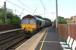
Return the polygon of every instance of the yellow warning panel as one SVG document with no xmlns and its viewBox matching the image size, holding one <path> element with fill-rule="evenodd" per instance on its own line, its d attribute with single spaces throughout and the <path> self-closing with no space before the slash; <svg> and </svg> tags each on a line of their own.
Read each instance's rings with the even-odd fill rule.
<svg viewBox="0 0 76 50">
<path fill-rule="evenodd" d="M 37 29 L 36 24 L 21 24 L 22 29 L 26 29 L 24 30 L 29 31 L 31 32 Z"/>
</svg>

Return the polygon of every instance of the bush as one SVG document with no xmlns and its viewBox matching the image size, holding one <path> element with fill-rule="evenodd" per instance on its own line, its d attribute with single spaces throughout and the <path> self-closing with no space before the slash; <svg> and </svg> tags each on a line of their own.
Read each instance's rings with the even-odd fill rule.
<svg viewBox="0 0 76 50">
<path fill-rule="evenodd" d="M 0 8 L 0 24 L 11 24 L 16 25 L 20 23 L 20 19 L 17 15 L 12 12 L 12 10 L 8 9 L 7 10 L 6 18 L 6 22 L 5 22 L 4 9 L 5 8 Z"/>
<path fill-rule="evenodd" d="M 67 22 L 65 18 L 60 16 L 58 18 L 58 23 L 61 24 L 66 24 Z"/>
</svg>

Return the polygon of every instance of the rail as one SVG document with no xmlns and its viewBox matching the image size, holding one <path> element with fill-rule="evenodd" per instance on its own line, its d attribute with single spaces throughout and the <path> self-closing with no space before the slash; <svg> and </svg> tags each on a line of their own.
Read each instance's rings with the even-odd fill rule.
<svg viewBox="0 0 76 50">
<path fill-rule="evenodd" d="M 20 30 L 21 30 L 20 27 L 19 29 L 15 29 L 3 31 L 0 32 L 0 34 L 2 34 L 15 31 Z"/>
<path fill-rule="evenodd" d="M 47 29 L 42 29 L 42 30 L 33 36 L 20 46 L 14 50 L 25 50 L 23 49 L 28 50 L 35 50 L 36 47 L 41 39 L 46 33 Z M 31 45 L 32 45 L 32 46 L 31 47 Z"/>
<path fill-rule="evenodd" d="M 20 27 L 19 29 L 14 29 L 6 31 L 4 31 L 0 32 L 0 50 L 6 50 L 17 43 L 22 40 L 26 37 L 25 34 L 26 33 L 21 32 L 21 31 Z"/>
</svg>

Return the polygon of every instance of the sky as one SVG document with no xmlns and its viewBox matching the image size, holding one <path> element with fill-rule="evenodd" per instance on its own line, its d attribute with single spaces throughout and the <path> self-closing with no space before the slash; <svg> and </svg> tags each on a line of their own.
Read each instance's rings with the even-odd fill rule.
<svg viewBox="0 0 76 50">
<path fill-rule="evenodd" d="M 12 11 L 20 16 L 20 18 L 21 18 L 26 15 L 28 14 L 35 15 L 41 15 L 43 17 L 51 19 L 53 21 L 56 17 L 56 1 L 55 3 L 56 0 L 0 0 L 0 7 L 3 7 L 4 1 L 6 1 L 7 5 L 6 3 L 7 7 L 7 8 L 12 9 Z M 70 18 L 72 16 L 76 15 L 76 5 L 75 7 L 76 3 L 76 0 L 58 0 L 58 16 L 62 16 L 66 18 Z"/>
</svg>

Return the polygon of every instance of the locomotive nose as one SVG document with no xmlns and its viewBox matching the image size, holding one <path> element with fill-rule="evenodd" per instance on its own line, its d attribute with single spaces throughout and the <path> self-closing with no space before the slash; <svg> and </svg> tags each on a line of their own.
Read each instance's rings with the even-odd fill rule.
<svg viewBox="0 0 76 50">
<path fill-rule="evenodd" d="M 34 32 L 32 31 L 36 30 L 36 24 L 22 24 L 22 29 L 23 29 L 28 32 Z"/>
<path fill-rule="evenodd" d="M 32 32 L 33 32 L 34 28 L 35 30 L 35 25 L 31 24 L 29 24 L 25 26 L 26 30 Z"/>
</svg>

